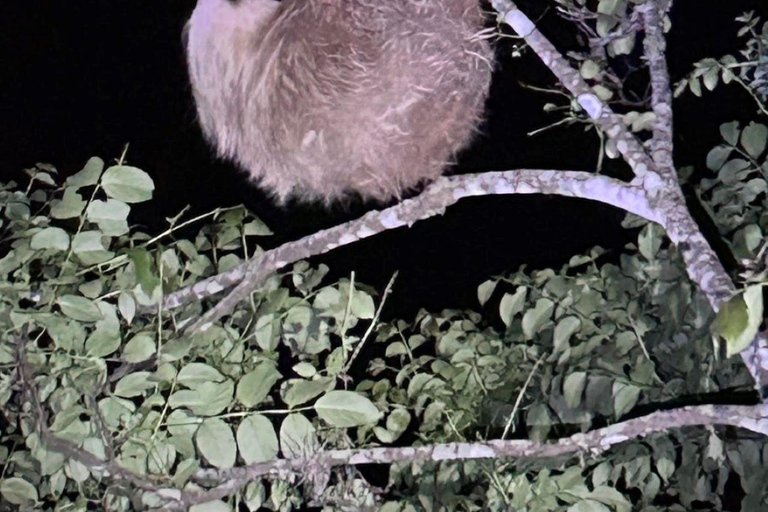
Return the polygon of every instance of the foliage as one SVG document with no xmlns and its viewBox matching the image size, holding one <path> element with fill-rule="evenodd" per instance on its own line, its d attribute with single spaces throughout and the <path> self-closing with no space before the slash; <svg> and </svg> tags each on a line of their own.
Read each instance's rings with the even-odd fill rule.
<svg viewBox="0 0 768 512">
<path fill-rule="evenodd" d="M 373 290 L 350 278 L 327 283 L 328 268 L 301 262 L 269 280 L 229 316 L 193 336 L 185 331 L 216 298 L 165 310 L 160 297 L 239 265 L 263 252 L 256 242 L 272 233 L 243 207 L 223 208 L 196 218 L 170 217 L 168 230 L 154 237 L 129 226 L 132 205 L 151 199 L 154 184 L 147 174 L 121 160 L 109 167 L 95 157 L 62 183 L 53 167 L 42 164 L 28 170 L 29 185 L 0 184 L 0 510 L 123 510 L 155 509 L 227 481 L 241 469 L 294 459 L 303 464 L 327 450 L 382 446 L 406 446 L 505 438 L 551 440 L 721 392 L 750 391 L 752 383 L 740 360 L 724 358 L 761 319 L 756 297 L 767 278 L 765 267 L 741 268 L 746 290 L 728 303 L 713 329 L 729 346 L 712 344 L 713 312 L 687 278 L 679 255 L 656 226 L 628 216 L 625 227 L 637 229 L 637 242 L 618 255 L 595 248 L 558 269 L 520 270 L 481 283 L 477 295 L 482 311 L 421 311 L 413 321 L 380 319 L 382 304 Z M 318 476 L 288 465 L 250 480 L 230 496 L 191 507 L 196 512 L 238 510 L 295 510 L 310 502 L 329 510 L 469 510 L 582 511 L 767 509 L 768 443 L 725 429 L 688 428 L 628 441 L 603 454 L 558 459 L 466 460 L 392 463 L 387 488 L 375 489 L 364 470 L 345 465 Z M 723 141 L 706 158 L 711 173 L 696 182 L 697 192 L 731 251 L 742 261 L 758 261 L 765 254 L 768 128 L 759 123 L 722 125 Z M 594 7 L 595 32 L 605 43 L 572 57 L 603 100 L 625 101 L 624 77 L 609 76 L 609 59 L 632 53 L 637 40 L 626 24 L 629 2 L 622 0 L 557 0 L 571 16 Z M 764 27 L 759 33 L 757 17 L 742 18 L 749 38 L 742 66 L 728 58 L 700 65 L 680 90 L 734 79 L 765 101 Z M 653 116 L 631 109 L 623 117 L 635 134 L 650 129 Z M 606 142 L 607 156 L 618 155 Z"/>
<path fill-rule="evenodd" d="M 0 311 L 5 336 L 0 347 L 0 403 L 3 409 L 0 492 L 7 503 L 44 510 L 83 510 L 94 505 L 113 511 L 149 508 L 162 504 L 173 488 L 196 488 L 206 467 L 221 470 L 283 458 L 310 456 L 320 449 L 488 439 L 510 436 L 543 440 L 584 430 L 631 415 L 638 408 L 724 389 L 749 388 L 749 377 L 737 361 L 720 361 L 709 340 L 710 309 L 688 281 L 675 250 L 666 246 L 656 225 L 644 224 L 636 242 L 615 264 L 597 248 L 558 270 L 520 271 L 481 284 L 477 296 L 491 316 L 448 310 L 436 315 L 422 310 L 413 322 L 379 322 L 372 291 L 350 279 L 324 285 L 327 268 L 300 263 L 283 275 L 273 277 L 232 315 L 201 334 L 187 336 L 182 329 L 203 310 L 198 302 L 167 312 L 157 305 L 160 296 L 236 265 L 260 250 L 251 240 L 270 231 L 240 207 L 220 210 L 189 240 L 174 236 L 190 224 L 173 217 L 168 231 L 155 238 L 128 228 L 130 205 L 151 195 L 152 183 L 143 171 L 120 164 L 108 168 L 96 157 L 59 188 L 54 168 L 42 164 L 28 171 L 30 182 L 25 190 L 10 182 L 1 189 L 5 252 L 0 262 L 3 293 Z M 639 502 L 648 510 L 684 510 L 700 502 L 719 509 L 729 474 L 738 474 L 746 494 L 742 505 L 762 503 L 765 448 L 762 443 L 695 429 L 628 443 L 606 455 L 586 461 L 469 461 L 393 464 L 382 510 L 438 509 L 627 510 Z M 198 505 L 194 510 L 227 510 L 238 503 L 250 509 L 292 510 L 312 496 L 312 483 L 291 472 L 250 482 L 232 501 Z M 333 510 L 372 508 L 379 498 L 358 471 L 336 470 L 318 501 Z M 370 377 L 354 385 L 348 372 L 356 349 L 372 331 L 382 354 L 369 362 Z M 73 458 L 79 450 L 129 472 L 119 485 L 102 470 Z M 129 486 L 149 480 L 156 487 Z"/>
<path fill-rule="evenodd" d="M 267 227 L 240 207 L 213 212 L 213 223 L 200 229 L 193 241 L 173 238 L 179 219 L 168 219 L 172 227 L 161 237 L 128 230 L 129 205 L 150 198 L 153 182 L 142 170 L 119 164 L 105 169 L 97 157 L 58 188 L 55 169 L 44 164 L 28 170 L 31 182 L 25 191 L 12 183 L 3 186 L 0 203 L 3 212 L 5 253 L 0 261 L 3 294 L 0 309 L 4 338 L 0 347 L 0 401 L 4 416 L 0 460 L 4 468 L 0 491 L 7 502 L 22 505 L 37 503 L 41 509 L 84 509 L 92 502 L 111 510 L 127 510 L 132 506 L 154 506 L 164 499 L 156 492 L 132 494 L 108 485 L 104 472 L 81 463 L 73 456 L 79 449 L 161 486 L 183 486 L 199 467 L 231 468 L 237 460 L 254 463 L 273 459 L 281 449 L 283 456 L 298 457 L 313 453 L 320 445 L 349 446 L 352 434 L 342 429 L 375 423 L 382 413 L 362 394 L 344 388 L 345 365 L 359 339 L 360 322 L 374 318 L 374 300 L 364 287 L 347 280 L 317 288 L 328 268 L 296 264 L 293 272 L 272 278 L 247 305 L 222 323 L 191 337 L 181 329 L 201 311 L 201 303 L 166 312 L 158 304 L 159 296 L 241 263 L 243 254 L 254 254 L 261 249 L 249 247 L 251 236 L 269 234 Z M 276 510 L 297 502 L 294 488 L 273 481 L 269 499 Z M 241 497 L 253 509 L 258 508 L 261 484 L 253 483 Z M 43 430 L 63 442 L 58 453 L 41 437 Z"/>
<path fill-rule="evenodd" d="M 752 12 L 747 12 L 735 20 L 743 25 L 738 32 L 739 37 L 747 36 L 747 40 L 745 45 L 738 55 L 726 55 L 718 59 L 712 58 L 706 58 L 696 63 L 695 68 L 686 78 L 678 82 L 674 91 L 676 96 L 689 89 L 695 96 L 702 96 L 702 83 L 705 89 L 712 91 L 721 83 L 725 84 L 736 83 L 752 96 L 759 109 L 763 114 L 768 115 L 768 44 L 768 22 L 761 23 L 761 18 Z"/>
<path fill-rule="evenodd" d="M 713 178 L 702 179 L 697 189 L 698 196 L 736 257 L 741 260 L 754 260 L 761 249 L 765 235 L 768 231 L 768 161 L 767 145 L 768 141 L 768 126 L 760 123 L 752 122 L 743 127 L 736 121 L 721 125 L 720 131 L 722 143 L 714 147 L 707 156 L 707 167 L 716 174 Z"/>
</svg>

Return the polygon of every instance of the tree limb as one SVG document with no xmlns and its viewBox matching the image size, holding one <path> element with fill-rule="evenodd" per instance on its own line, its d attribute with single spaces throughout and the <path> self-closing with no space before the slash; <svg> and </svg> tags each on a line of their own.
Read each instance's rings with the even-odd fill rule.
<svg viewBox="0 0 768 512">
<path fill-rule="evenodd" d="M 388 447 L 322 451 L 312 457 L 297 459 L 279 459 L 226 470 L 208 469 L 199 470 L 194 477 L 198 481 L 218 481 L 223 483 L 207 491 L 185 492 L 181 500 L 186 506 L 225 498 L 259 477 L 287 472 L 302 474 L 314 468 L 320 471 L 343 465 L 374 464 L 388 464 L 399 462 L 468 460 L 476 459 L 529 458 L 543 459 L 582 453 L 596 456 L 623 442 L 682 427 L 724 425 L 741 428 L 763 435 L 768 435 L 768 405 L 738 406 L 704 405 L 657 412 L 600 429 L 549 442 L 539 442 L 527 440 L 497 440 L 469 443 L 461 442 L 409 447 Z M 164 510 L 181 510 L 176 505 L 168 504 Z"/>
<path fill-rule="evenodd" d="M 245 270 L 238 268 L 235 272 L 244 276 L 241 282 L 215 306 L 187 328 L 187 333 L 203 330 L 219 318 L 233 310 L 236 304 L 248 297 L 273 272 L 291 263 L 347 245 L 385 231 L 411 225 L 417 221 L 443 214 L 447 207 L 466 197 L 506 194 L 542 194 L 589 199 L 608 204 L 656 222 L 660 220 L 649 206 L 642 188 L 612 178 L 579 171 L 528 170 L 493 172 L 439 178 L 420 195 L 381 211 L 372 211 L 360 218 L 316 233 L 266 252 L 260 257 L 245 264 Z M 202 283 L 195 297 L 199 300 L 203 297 L 199 292 L 206 293 L 221 287 Z M 170 296 L 169 303 L 178 303 L 180 297 L 191 296 L 188 288 Z"/>
</svg>

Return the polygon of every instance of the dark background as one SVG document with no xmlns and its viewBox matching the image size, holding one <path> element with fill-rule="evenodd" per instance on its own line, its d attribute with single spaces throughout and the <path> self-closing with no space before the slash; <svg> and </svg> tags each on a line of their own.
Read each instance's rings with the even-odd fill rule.
<svg viewBox="0 0 768 512">
<path fill-rule="evenodd" d="M 0 10 L 0 180 L 19 176 L 19 170 L 41 161 L 54 164 L 65 175 L 78 171 L 90 156 L 99 155 L 108 162 L 119 156 L 125 143 L 130 143 L 128 161 L 152 174 L 157 187 L 154 201 L 138 207 L 132 219 L 154 233 L 164 226 L 163 219 L 191 203 L 194 214 L 242 202 L 262 218 L 277 234 L 264 242 L 268 248 L 358 216 L 375 205 L 355 203 L 329 211 L 309 206 L 276 207 L 228 163 L 216 160 L 196 125 L 181 41 L 181 30 L 194 6 L 194 0 L 163 2 L 143 0 L 2 0 Z M 356 270 L 358 280 L 382 289 L 394 270 L 401 272 L 387 315 L 411 317 L 417 308 L 477 308 L 475 287 L 490 276 L 527 264 L 533 267 L 560 266 L 574 254 L 599 244 L 615 254 L 636 235 L 619 227 L 623 213 L 592 202 L 536 196 L 505 196 L 466 200 L 449 209 L 445 216 L 381 235 L 316 259 L 330 265 L 335 278 Z M 559 128 L 531 138 L 525 134 L 558 119 L 542 113 L 542 105 L 556 97 L 526 90 L 518 82 L 551 87 L 554 78 L 531 52 L 521 59 L 511 60 L 509 43 L 497 46 L 498 64 L 482 135 L 461 157 L 454 173 L 523 168 L 593 170 L 597 156 L 597 137 L 580 126 Z M 697 59 L 736 52 L 744 42 L 736 37 L 735 17 L 748 9 L 768 11 L 765 0 L 677 0 L 672 15 L 674 27 L 669 39 L 670 67 L 674 81 L 685 75 Z M 753 101 L 735 85 L 697 99 L 688 93 L 676 102 L 676 163 L 703 168 L 705 154 L 718 140 L 718 124 L 735 119 L 745 122 L 753 118 Z M 561 50 L 576 49 L 573 28 L 553 14 L 551 1 L 531 0 L 518 2 Z M 629 77 L 642 83 L 642 72 Z"/>
</svg>

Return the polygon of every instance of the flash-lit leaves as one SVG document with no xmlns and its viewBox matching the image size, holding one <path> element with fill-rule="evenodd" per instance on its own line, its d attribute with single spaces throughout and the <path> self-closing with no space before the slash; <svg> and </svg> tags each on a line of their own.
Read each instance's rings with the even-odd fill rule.
<svg viewBox="0 0 768 512">
<path fill-rule="evenodd" d="M 104 239 L 100 231 L 86 231 L 75 234 L 72 243 L 72 252 L 80 261 L 83 265 L 91 265 L 104 262 L 110 259 L 114 256 L 114 252 L 108 250 L 104 243 Z"/>
<path fill-rule="evenodd" d="M 51 203 L 50 215 L 54 219 L 69 219 L 79 217 L 83 211 L 86 205 L 86 203 L 77 192 L 76 188 L 72 187 L 67 187 L 64 191 L 61 199 L 54 199 Z"/>
<path fill-rule="evenodd" d="M 518 287 L 514 294 L 507 293 L 502 297 L 499 308 L 500 317 L 507 327 L 511 326 L 513 317 L 523 310 L 527 294 L 527 289 L 524 287 Z"/>
<path fill-rule="evenodd" d="M 149 359 L 156 353 L 156 345 L 154 339 L 150 336 L 143 333 L 137 334 L 126 343 L 122 351 L 122 356 L 124 360 L 130 363 L 138 363 Z"/>
<path fill-rule="evenodd" d="M 217 297 L 170 310 L 146 297 L 177 289 L 261 252 L 249 241 L 270 231 L 240 207 L 218 210 L 190 241 L 167 235 L 157 243 L 150 234 L 128 232 L 129 200 L 147 196 L 151 188 L 126 186 L 115 170 L 102 177 L 103 163 L 92 161 L 62 189 L 54 187 L 56 175 L 40 169 L 32 200 L 20 191 L 7 200 L 22 206 L 2 218 L 14 218 L 20 234 L 0 260 L 0 275 L 14 285 L 3 289 L 0 317 L 9 319 L 8 333 L 27 327 L 34 337 L 25 347 L 35 386 L 51 422 L 51 432 L 102 458 L 111 453 L 124 469 L 163 481 L 163 494 L 131 489 L 143 505 L 160 507 L 165 495 L 209 485 L 199 475 L 284 458 L 322 456 L 322 451 L 417 440 L 422 444 L 499 438 L 508 425 L 515 437 L 543 440 L 583 431 L 628 414 L 637 406 L 713 389 L 730 381 L 735 370 L 715 368 L 706 331 L 712 312 L 686 279 L 675 249 L 657 226 L 641 222 L 637 243 L 618 255 L 597 249 L 574 257 L 560 269 L 525 270 L 484 282 L 476 291 L 488 317 L 469 311 L 419 312 L 414 321 L 376 321 L 362 350 L 375 343 L 368 380 L 346 366 L 380 305 L 373 290 L 350 278 L 327 283 L 328 268 L 300 262 L 271 278 L 222 321 L 191 337 L 181 331 Z M 565 461 L 557 471 L 515 469 L 478 469 L 477 463 L 392 464 L 392 489 L 407 492 L 425 482 L 441 482 L 441 498 L 468 509 L 629 510 L 628 501 L 615 488 L 631 493 L 638 507 L 653 508 L 653 497 L 666 487 L 681 495 L 709 496 L 723 482 L 682 479 L 710 475 L 696 457 L 734 467 L 740 476 L 756 466 L 742 448 L 712 437 L 704 450 L 682 430 L 674 444 L 662 435 L 622 444 L 609 454 L 579 464 Z M 29 429 L 13 427 L 0 442 L 0 458 L 12 460 L 0 484 L 2 500 L 51 503 L 106 489 L 97 471 L 43 447 Z M 744 193 L 763 200 L 749 156 L 760 149 L 761 128 L 723 127 L 725 144 L 708 159 L 723 185 L 748 180 Z M 286 510 L 298 504 L 303 486 L 288 483 L 270 475 L 268 486 L 256 479 L 230 503 Z M 4 416 L 18 414 L 20 402 L 7 376 L 15 364 L 16 350 L 0 343 L 0 402 Z M 366 503 L 371 489 L 338 471 L 331 480 L 326 495 L 340 492 L 354 506 Z M 760 224 L 752 221 L 733 231 L 740 251 L 758 253 L 763 239 Z M 629 112 L 624 119 L 633 129 L 647 130 L 653 116 Z M 225 510 L 229 503 L 216 501 L 197 506 L 202 510 Z M 601 64 L 583 64 L 582 72 L 599 78 Z M 46 207 L 55 199 L 61 218 L 51 219 Z M 32 257 L 38 268 L 32 280 L 25 263 Z M 169 233 L 182 223 L 182 215 L 169 220 Z M 625 8 L 617 3 L 611 9 L 606 19 Z M 12 438 L 15 455 L 2 452 Z M 457 489 L 480 489 L 472 498 Z M 22 295 L 34 306 L 17 307 Z M 128 512 L 130 501 L 113 509 Z M 31 223 L 31 212 L 44 211 Z"/>
<path fill-rule="evenodd" d="M 57 299 L 57 303 L 65 315 L 75 320 L 86 322 L 95 322 L 103 318 L 102 314 L 98 306 L 93 301 L 81 296 L 71 295 L 65 295 Z"/>
<path fill-rule="evenodd" d="M 61 228 L 50 227 L 42 230 L 37 233 L 31 238 L 30 245 L 30 249 L 41 250 L 66 251 L 69 247 L 70 239 L 68 234 Z"/>
<path fill-rule="evenodd" d="M 740 141 L 749 156 L 755 159 L 759 158 L 763 153 L 766 147 L 766 143 L 768 140 L 768 127 L 759 123 L 751 122 L 742 130 Z"/>
<path fill-rule="evenodd" d="M 294 379 L 287 380 L 281 390 L 281 395 L 283 400 L 289 408 L 293 408 L 297 406 L 305 403 L 315 398 L 321 394 L 329 390 L 334 384 L 334 379 L 327 377 L 314 380 Z"/>
<path fill-rule="evenodd" d="M 275 383 L 280 379 L 281 375 L 272 362 L 263 362 L 256 366 L 255 369 L 242 376 L 237 384 L 236 397 L 241 404 L 247 408 L 251 408 L 260 404 L 266 399 Z"/>
<path fill-rule="evenodd" d="M 478 288 L 477 292 L 479 304 L 483 307 L 488 300 L 489 300 L 495 289 L 498 283 L 497 281 L 493 280 L 488 280 L 481 284 Z"/>
<path fill-rule="evenodd" d="M 729 357 L 740 352 L 749 346 L 754 339 L 763 320 L 763 301 L 762 286 L 753 285 L 722 304 L 713 327 L 714 332 L 725 340 L 726 356 Z"/>
<path fill-rule="evenodd" d="M 96 302 L 101 318 L 96 321 L 94 330 L 86 340 L 85 345 L 87 355 L 91 357 L 102 358 L 111 355 L 120 347 L 121 341 L 121 335 L 119 322 L 116 309 L 113 305 L 105 302 Z"/>
<path fill-rule="evenodd" d="M 293 458 L 312 456 L 318 449 L 319 445 L 316 434 L 316 429 L 306 417 L 299 413 L 295 413 L 287 416 L 281 424 L 279 437 L 281 450 L 284 457 Z"/>
<path fill-rule="evenodd" d="M 128 256 L 134 264 L 137 280 L 145 294 L 151 295 L 160 282 L 159 277 L 157 277 L 152 256 L 146 249 L 140 248 L 126 250 Z"/>
<path fill-rule="evenodd" d="M 230 468 L 235 464 L 237 452 L 237 444 L 230 425 L 226 422 L 217 418 L 207 418 L 201 424 L 195 436 L 195 441 L 198 449 L 208 463 L 216 467 L 225 469 Z"/>
<path fill-rule="evenodd" d="M 86 219 L 97 224 L 104 235 L 113 236 L 118 236 L 128 233 L 129 229 L 127 219 L 130 211 L 130 207 L 126 203 L 112 199 L 107 199 L 106 201 L 96 200 L 91 203 L 86 210 Z"/>
<path fill-rule="evenodd" d="M 183 407 L 188 409 L 198 416 L 213 416 L 219 414 L 224 410 L 231 405 L 234 393 L 234 383 L 230 380 L 226 380 L 220 383 L 212 382 L 206 382 L 201 384 L 193 389 L 183 390 L 177 391 L 170 396 L 168 400 L 169 406 L 173 408 Z"/>
<path fill-rule="evenodd" d="M 154 184 L 148 174 L 137 168 L 123 165 L 119 165 L 108 168 L 101 179 L 101 185 L 109 197 L 125 203 L 136 203 L 145 201 L 151 199 L 154 188 Z"/>
<path fill-rule="evenodd" d="M 716 173 L 716 178 L 703 178 L 699 187 L 699 193 L 709 211 L 710 215 L 738 258 L 754 259 L 759 245 L 758 239 L 762 239 L 768 225 L 768 218 L 765 214 L 768 189 L 768 176 L 765 172 L 768 155 L 765 150 L 768 139 L 768 129 L 765 125 L 753 122 L 742 128 L 740 124 L 734 121 L 720 125 L 720 133 L 724 143 L 712 148 L 707 157 L 707 167 Z"/>
<path fill-rule="evenodd" d="M 37 502 L 38 498 L 38 493 L 36 488 L 29 481 L 16 477 L 12 477 L 0 480 L 0 494 L 6 502 L 12 505 L 30 506 Z"/>
<path fill-rule="evenodd" d="M 320 417 L 333 426 L 344 428 L 376 423 L 382 414 L 370 400 L 360 394 L 348 391 L 331 391 L 316 401 L 314 407 Z"/>
<path fill-rule="evenodd" d="M 550 320 L 551 315 L 554 309 L 554 303 L 548 299 L 539 299 L 534 307 L 525 312 L 522 322 L 523 331 L 527 339 L 531 339 L 546 322 Z"/>
<path fill-rule="evenodd" d="M 241 456 L 246 464 L 250 464 L 267 461 L 273 459 L 277 456 L 279 449 L 278 440 L 272 423 L 269 419 L 262 415 L 255 414 L 247 417 L 241 422 L 237 429 L 237 443 Z"/>
<path fill-rule="evenodd" d="M 73 190 L 77 190 L 81 188 L 95 185 L 98 183 L 104 168 L 104 161 L 98 157 L 91 157 L 86 163 L 82 170 L 69 177 L 65 181 L 65 186 Z"/>
</svg>

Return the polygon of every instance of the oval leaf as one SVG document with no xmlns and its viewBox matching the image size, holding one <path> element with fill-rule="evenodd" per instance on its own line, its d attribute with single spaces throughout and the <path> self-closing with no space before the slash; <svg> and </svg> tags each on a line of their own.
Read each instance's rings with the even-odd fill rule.
<svg viewBox="0 0 768 512">
<path fill-rule="evenodd" d="M 316 436 L 316 430 L 309 420 L 301 414 L 295 413 L 286 417 L 281 426 L 280 431 L 280 444 L 284 458 L 295 458 L 309 456 L 315 453 L 319 446 Z"/>
<path fill-rule="evenodd" d="M 145 201 L 152 198 L 152 193 L 154 189 L 154 183 L 147 173 L 137 168 L 129 166 L 112 166 L 105 171 L 101 181 L 101 185 L 109 197 L 128 203 L 136 203 Z"/>
<path fill-rule="evenodd" d="M 65 315 L 76 320 L 84 322 L 95 322 L 102 319 L 102 313 L 94 302 L 84 297 L 72 295 L 63 295 L 57 299 L 57 303 Z"/>
<path fill-rule="evenodd" d="M 66 251 L 69 247 L 70 237 L 63 229 L 55 227 L 49 227 L 40 231 L 33 236 L 30 241 L 30 248 L 36 250 L 45 250 Z"/>
<path fill-rule="evenodd" d="M 225 469 L 233 467 L 236 459 L 237 446 L 230 426 L 222 420 L 217 418 L 208 418 L 202 422 L 196 434 L 195 438 L 196 444 L 200 452 L 210 464 L 216 467 Z"/>
<path fill-rule="evenodd" d="M 278 441 L 273 425 L 264 415 L 255 414 L 244 419 L 239 426 L 236 433 L 238 447 L 243 460 L 248 464 L 263 462 L 273 459 L 277 456 L 279 448 Z"/>
<path fill-rule="evenodd" d="M 330 392 L 318 399 L 314 406 L 320 418 L 334 426 L 344 428 L 376 423 L 382 415 L 375 405 L 367 398 L 355 392 L 338 390 Z"/>
</svg>

